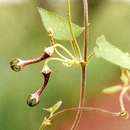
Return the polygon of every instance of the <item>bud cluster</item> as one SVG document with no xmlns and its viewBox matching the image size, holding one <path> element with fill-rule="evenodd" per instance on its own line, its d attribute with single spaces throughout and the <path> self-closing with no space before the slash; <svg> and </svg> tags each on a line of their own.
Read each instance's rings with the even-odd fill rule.
<svg viewBox="0 0 130 130">
<path fill-rule="evenodd" d="M 49 46 L 51 47 L 46 48 L 43 53 L 40 57 L 28 60 L 22 60 L 17 58 L 12 60 L 10 63 L 10 65 L 11 69 L 15 71 L 16 72 L 18 72 L 27 65 L 28 65 L 40 62 L 40 61 L 45 60 L 52 56 L 54 52 L 55 47 L 53 46 Z M 50 77 L 51 71 L 51 69 L 46 65 L 45 64 L 42 71 L 43 77 L 44 75 L 44 79 L 43 83 L 39 89 L 34 93 L 29 95 L 27 99 L 27 104 L 31 107 L 33 107 L 37 105 L 37 103 L 38 105 L 40 101 L 40 97 L 46 87 Z"/>
</svg>

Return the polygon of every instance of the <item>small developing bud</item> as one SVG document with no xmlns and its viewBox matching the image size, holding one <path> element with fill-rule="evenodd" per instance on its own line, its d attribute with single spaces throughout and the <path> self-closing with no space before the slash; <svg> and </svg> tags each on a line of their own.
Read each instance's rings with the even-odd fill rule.
<svg viewBox="0 0 130 130">
<path fill-rule="evenodd" d="M 127 111 L 123 111 L 121 112 L 120 113 L 120 117 L 125 118 L 123 119 L 128 119 L 129 117 L 129 113 Z"/>
<path fill-rule="evenodd" d="M 44 75 L 49 74 L 53 71 L 47 66 L 49 65 L 44 65 L 43 69 L 42 70 L 42 74 Z"/>
<path fill-rule="evenodd" d="M 54 48 L 55 50 L 54 46 L 51 46 L 49 47 L 44 50 L 44 54 L 45 54 L 47 58 L 52 56 L 53 52 L 54 54 Z"/>
<path fill-rule="evenodd" d="M 48 31 L 48 36 L 51 37 L 49 38 L 54 37 L 54 33 L 52 28 L 49 28 Z"/>
<path fill-rule="evenodd" d="M 10 62 L 10 65 L 11 69 L 17 72 L 18 72 L 22 69 L 23 63 L 24 62 L 20 59 L 17 58 L 13 60 Z"/>
<path fill-rule="evenodd" d="M 49 80 L 52 70 L 46 65 L 45 64 L 42 70 L 42 73 L 44 77 L 44 86 L 46 86 Z"/>
<path fill-rule="evenodd" d="M 36 93 L 29 95 L 27 99 L 27 104 L 31 107 L 33 107 L 39 104 L 40 100 L 40 96 L 36 91 Z"/>
<path fill-rule="evenodd" d="M 51 44 L 54 45 L 56 42 L 54 37 L 54 33 L 52 29 L 53 28 L 49 28 L 48 33 L 48 35 L 50 39 Z"/>
</svg>

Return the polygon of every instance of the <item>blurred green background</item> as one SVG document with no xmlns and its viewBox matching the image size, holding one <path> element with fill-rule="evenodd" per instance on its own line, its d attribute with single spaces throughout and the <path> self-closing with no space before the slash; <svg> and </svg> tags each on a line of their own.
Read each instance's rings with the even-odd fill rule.
<svg viewBox="0 0 130 130">
<path fill-rule="evenodd" d="M 0 130 L 37 130 L 39 127 L 45 114 L 42 110 L 43 107 L 47 107 L 52 105 L 56 103 L 57 101 L 62 100 L 63 104 L 62 108 L 66 108 L 71 106 L 75 106 L 78 104 L 80 81 L 80 67 L 76 66 L 72 68 L 65 68 L 62 64 L 54 62 L 50 64 L 51 68 L 53 69 L 53 73 L 50 80 L 47 88 L 45 92 L 41 98 L 41 102 L 38 106 L 33 108 L 29 108 L 26 103 L 27 96 L 31 93 L 38 89 L 42 82 L 42 76 L 40 72 L 42 68 L 43 63 L 32 65 L 29 67 L 18 73 L 12 71 L 9 66 L 9 61 L 13 58 L 18 58 L 27 59 L 39 56 L 45 47 L 49 46 L 49 42 L 46 31 L 42 25 L 41 20 L 36 8 L 38 6 L 54 11 L 62 15 L 66 16 L 66 6 L 64 0 L 52 0 L 30 1 L 23 1 L 15 3 L 14 0 L 10 0 L 9 2 L 2 2 L 2 0 L 0 2 Z M 89 51 L 90 53 L 95 45 L 95 41 L 98 36 L 104 34 L 109 41 L 124 51 L 130 52 L 130 1 L 120 0 L 121 1 L 111 0 L 90 0 L 89 5 L 89 17 L 91 25 L 90 28 L 90 36 Z M 86 98 L 90 104 L 96 99 L 97 100 L 99 95 L 103 97 L 100 93 L 102 88 L 110 86 L 119 82 L 120 72 L 120 68 L 105 61 L 101 59 L 95 59 L 88 65 L 87 76 L 87 96 Z M 72 0 L 73 20 L 76 23 L 82 26 L 83 21 L 82 12 L 82 4 L 81 0 Z M 64 123 L 66 119 L 61 118 L 55 125 L 47 130 L 63 130 Z M 82 49 L 82 35 L 78 40 Z M 66 42 L 60 42 L 69 48 L 71 46 Z M 87 127 L 83 126 L 82 130 L 86 130 Z M 88 130 L 96 130 L 94 127 Z M 108 130 L 104 128 L 100 128 L 100 130 Z M 126 126 L 123 130 L 127 130 Z M 102 98 L 98 100 L 102 101 Z M 72 118 L 66 118 L 69 120 Z M 62 126 L 59 128 L 56 126 Z M 99 105 L 102 106 L 102 103 Z"/>
</svg>

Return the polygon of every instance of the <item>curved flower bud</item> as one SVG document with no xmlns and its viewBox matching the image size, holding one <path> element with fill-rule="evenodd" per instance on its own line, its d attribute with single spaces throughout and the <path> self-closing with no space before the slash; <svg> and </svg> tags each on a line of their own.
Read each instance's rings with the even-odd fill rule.
<svg viewBox="0 0 130 130">
<path fill-rule="evenodd" d="M 10 62 L 10 65 L 11 69 L 17 72 L 19 72 L 21 69 L 23 65 L 23 61 L 20 59 L 17 58 L 13 60 Z"/>
<path fill-rule="evenodd" d="M 33 107 L 39 104 L 40 100 L 40 96 L 36 91 L 36 93 L 29 95 L 27 99 L 27 104 L 31 107 Z"/>
<path fill-rule="evenodd" d="M 43 68 L 42 72 L 44 76 L 44 82 L 40 88 L 33 94 L 29 95 L 28 99 L 27 100 L 27 104 L 31 107 L 33 107 L 37 105 L 38 103 L 39 105 L 40 100 L 40 96 L 46 87 L 49 80 L 50 74 L 51 74 L 51 70 L 46 64 Z"/>
<path fill-rule="evenodd" d="M 54 52 L 54 48 L 56 47 L 53 46 L 49 46 L 51 47 L 46 48 L 40 57 L 27 60 L 22 60 L 17 58 L 13 60 L 10 62 L 10 66 L 12 69 L 13 70 L 17 72 L 21 70 L 23 67 L 28 65 L 37 63 L 50 57 L 51 57 Z"/>
</svg>

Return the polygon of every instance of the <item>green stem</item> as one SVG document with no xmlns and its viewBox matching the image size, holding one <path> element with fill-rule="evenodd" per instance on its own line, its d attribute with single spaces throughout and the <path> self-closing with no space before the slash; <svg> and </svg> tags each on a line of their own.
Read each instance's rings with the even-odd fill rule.
<svg viewBox="0 0 130 130">
<path fill-rule="evenodd" d="M 48 37 L 49 35 L 51 45 L 55 47 L 55 52 L 62 58 L 66 60 L 70 60 L 64 56 L 58 51 L 56 47 L 59 47 L 63 50 L 73 59 L 74 59 L 74 57 L 70 52 L 69 50 L 68 50 L 63 46 L 59 44 L 57 44 L 54 37 L 54 33 L 52 28 L 50 28 L 48 32 Z"/>
<path fill-rule="evenodd" d="M 55 44 L 54 46 L 55 48 L 58 47 L 65 51 L 72 59 L 76 58 L 70 53 L 70 51 L 63 46 L 59 44 Z M 57 51 L 57 50 L 56 48 L 56 53 L 61 56 L 61 57 L 66 59 L 66 57 L 64 57 L 61 53 Z M 68 58 L 67 57 L 67 59 L 68 59 Z"/>
<path fill-rule="evenodd" d="M 64 59 L 58 58 L 50 58 L 45 61 L 45 65 L 49 64 L 48 63 L 48 62 L 53 61 L 55 61 L 66 62 Z"/>
<path fill-rule="evenodd" d="M 67 0 L 68 8 L 68 19 L 69 27 L 72 38 L 73 41 L 72 42 L 73 47 L 75 51 L 75 52 L 80 60 L 81 57 L 81 54 L 80 49 L 74 34 L 72 26 L 71 13 L 71 7 L 70 0 Z"/>
</svg>

